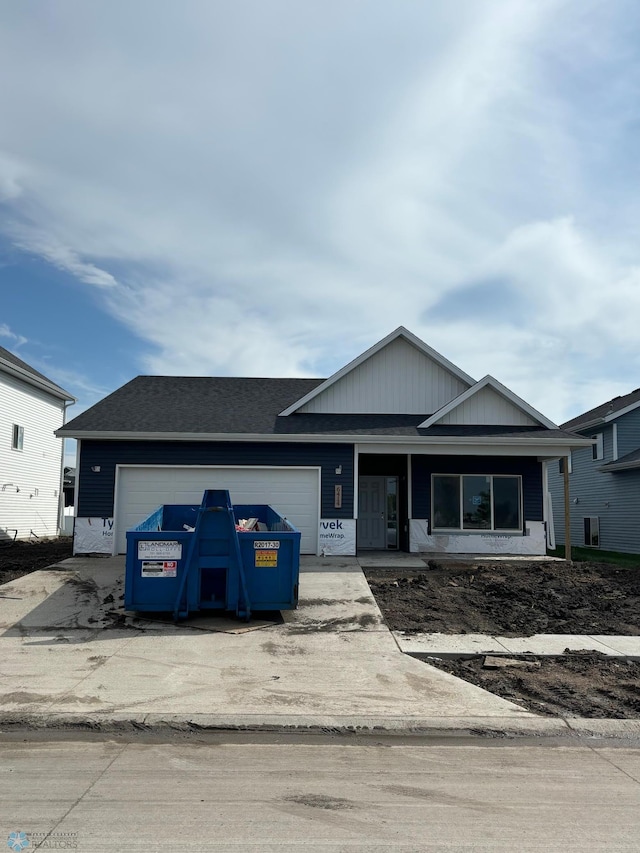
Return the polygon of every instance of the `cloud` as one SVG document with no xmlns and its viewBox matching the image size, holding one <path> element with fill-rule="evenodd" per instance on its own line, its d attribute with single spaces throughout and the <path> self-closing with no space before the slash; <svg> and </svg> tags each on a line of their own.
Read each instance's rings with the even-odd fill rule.
<svg viewBox="0 0 640 853">
<path fill-rule="evenodd" d="M 640 260 L 636 237 L 635 93 L 640 77 L 635 48 L 639 17 L 632 2 L 613 4 L 556 0 L 463 0 L 423 4 L 360 2 L 199 2 L 162 8 L 143 0 L 124 10 L 116 3 L 98 9 L 73 0 L 36 18 L 18 4 L 7 11 L 0 39 L 0 70 L 16 82 L 0 91 L 0 174 L 1 230 L 18 245 L 95 288 L 97 303 L 146 343 L 139 369 L 159 373 L 230 373 L 244 375 L 322 375 L 333 371 L 401 323 L 473 374 L 491 372 L 556 420 L 595 404 L 594 394 L 622 391 L 639 366 L 633 342 Z"/>
<path fill-rule="evenodd" d="M 25 171 L 24 167 L 16 160 L 0 152 L 0 204 L 6 202 L 17 199 L 22 193 L 21 181 L 24 175 Z"/>
<path fill-rule="evenodd" d="M 7 324 L 3 323 L 0 326 L 0 337 L 10 339 L 15 349 L 27 343 L 28 339 L 12 331 Z"/>
<path fill-rule="evenodd" d="M 92 263 L 81 260 L 77 252 L 62 244 L 52 235 L 48 235 L 28 226 L 21 226 L 13 224 L 5 230 L 12 238 L 15 246 L 25 251 L 39 256 L 57 268 L 70 274 L 85 283 L 102 287 L 111 287 L 116 285 L 116 280 L 111 274 Z"/>
</svg>

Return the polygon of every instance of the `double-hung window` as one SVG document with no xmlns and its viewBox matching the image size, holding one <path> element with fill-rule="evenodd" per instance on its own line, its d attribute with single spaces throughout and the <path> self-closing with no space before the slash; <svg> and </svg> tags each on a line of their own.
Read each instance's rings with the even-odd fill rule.
<svg viewBox="0 0 640 853">
<path fill-rule="evenodd" d="M 16 450 L 23 450 L 24 432 L 24 427 L 19 425 L 14 424 L 12 431 L 12 448 Z"/>
<path fill-rule="evenodd" d="M 521 477 L 512 475 L 463 475 L 433 474 L 432 479 L 432 530 L 455 531 L 491 530 L 496 531 L 518 531 L 522 529 L 522 496 Z"/>
</svg>

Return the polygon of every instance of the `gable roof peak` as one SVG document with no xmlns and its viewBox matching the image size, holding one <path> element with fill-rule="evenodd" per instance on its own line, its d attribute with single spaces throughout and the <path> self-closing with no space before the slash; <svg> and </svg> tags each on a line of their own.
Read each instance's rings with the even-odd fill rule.
<svg viewBox="0 0 640 853">
<path fill-rule="evenodd" d="M 401 338 L 464 385 L 469 386 L 475 384 L 475 380 L 403 326 L 398 326 L 397 328 L 340 369 L 314 389 L 281 412 L 280 416 L 287 416 L 294 413 L 370 359 L 397 340 Z"/>
<path fill-rule="evenodd" d="M 449 414 L 475 396 L 485 388 L 489 388 L 509 403 L 515 408 L 539 424 L 549 429 L 558 429 L 557 425 L 517 395 L 491 375 L 487 374 L 479 381 L 444 406 L 430 417 L 420 424 L 420 428 L 428 428 L 439 422 Z"/>
</svg>

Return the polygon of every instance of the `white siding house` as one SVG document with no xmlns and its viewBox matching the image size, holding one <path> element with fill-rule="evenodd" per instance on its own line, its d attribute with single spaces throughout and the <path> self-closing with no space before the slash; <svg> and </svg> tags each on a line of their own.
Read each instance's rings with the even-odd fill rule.
<svg viewBox="0 0 640 853">
<path fill-rule="evenodd" d="M 74 401 L 73 397 L 6 349 L 0 347 L 0 538 L 25 539 L 35 536 L 41 538 L 57 536 L 60 530 L 61 512 L 61 484 L 63 449 L 63 440 L 53 434 L 64 424 L 66 406 Z"/>
</svg>

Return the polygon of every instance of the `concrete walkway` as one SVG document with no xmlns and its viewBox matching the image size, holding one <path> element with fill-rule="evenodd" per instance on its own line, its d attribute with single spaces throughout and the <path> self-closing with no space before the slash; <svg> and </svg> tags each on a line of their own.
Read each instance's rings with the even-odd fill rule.
<svg viewBox="0 0 640 853">
<path fill-rule="evenodd" d="M 248 626 L 225 617 L 203 616 L 175 625 L 171 621 L 142 619 L 122 611 L 124 557 L 110 558 L 73 558 L 0 587 L 0 724 L 79 725 L 108 730 L 121 725 L 322 730 L 450 731 L 499 732 L 526 734 L 606 733 L 633 736 L 640 734 L 640 721 L 579 721 L 538 717 L 513 703 L 403 654 L 383 621 L 357 558 L 303 558 L 299 609 Z"/>
<path fill-rule="evenodd" d="M 392 632 L 402 652 L 417 658 L 473 656 L 482 654 L 501 655 L 509 654 L 514 655 L 558 656 L 564 654 L 566 650 L 595 651 L 611 657 L 640 659 L 640 636 L 549 634 L 540 634 L 522 638 L 515 638 L 471 633 L 467 634 L 421 633 L 413 634 L 398 631 Z"/>
</svg>

